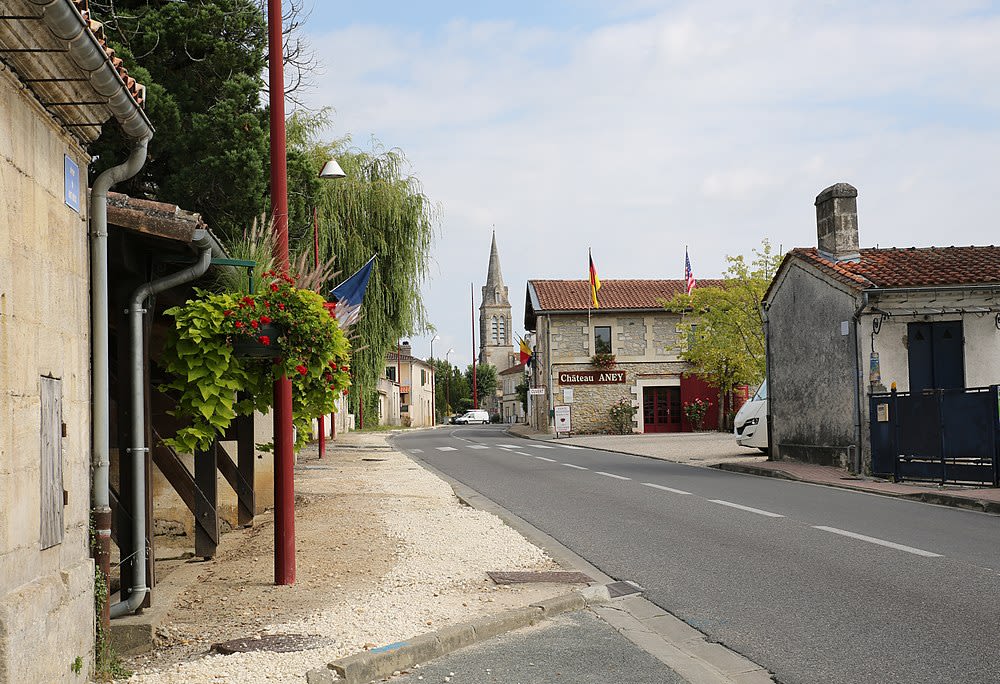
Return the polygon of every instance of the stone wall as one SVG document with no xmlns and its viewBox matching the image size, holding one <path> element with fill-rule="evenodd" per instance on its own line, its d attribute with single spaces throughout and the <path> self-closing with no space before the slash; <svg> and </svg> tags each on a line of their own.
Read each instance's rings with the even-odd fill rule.
<svg viewBox="0 0 1000 684">
<path fill-rule="evenodd" d="M 85 182 L 89 157 L 0 63 L 0 336 L 0 681 L 49 682 L 80 681 L 70 670 L 70 664 L 80 655 L 84 674 L 91 668 L 94 641 L 93 568 L 88 549 L 91 456 L 89 272 Z M 61 438 L 64 538 L 54 546 L 40 550 L 41 506 L 41 426 L 40 377 L 59 378 L 65 436 Z M 67 155 L 78 165 L 82 177 L 79 213 L 64 203 L 64 159 Z"/>
<path fill-rule="evenodd" d="M 616 319 L 613 349 L 617 355 L 626 356 L 641 356 L 645 354 L 647 343 L 647 328 L 643 317 L 621 317 Z"/>
</svg>

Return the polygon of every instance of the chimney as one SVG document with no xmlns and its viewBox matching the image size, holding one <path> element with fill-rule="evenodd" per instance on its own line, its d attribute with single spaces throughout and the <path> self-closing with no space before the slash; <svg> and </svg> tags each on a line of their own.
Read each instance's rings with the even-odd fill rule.
<svg viewBox="0 0 1000 684">
<path fill-rule="evenodd" d="M 857 209 L 857 189 L 847 183 L 838 183 L 825 189 L 816 197 L 815 204 L 816 208 L 818 248 L 821 256 L 833 262 L 860 262 Z"/>
</svg>

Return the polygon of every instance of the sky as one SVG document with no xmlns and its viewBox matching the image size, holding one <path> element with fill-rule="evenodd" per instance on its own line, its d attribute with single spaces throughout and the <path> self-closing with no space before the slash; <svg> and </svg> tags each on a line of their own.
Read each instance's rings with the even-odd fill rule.
<svg viewBox="0 0 1000 684">
<path fill-rule="evenodd" d="M 438 209 L 431 272 L 421 294 L 439 338 L 433 353 L 463 367 L 472 360 L 470 283 L 475 286 L 477 319 L 494 227 L 516 333 L 522 334 L 527 279 L 586 278 L 588 247 L 601 278 L 682 278 L 687 247 L 696 279 L 720 278 L 728 255 L 749 255 L 766 239 L 780 251 L 816 245 L 814 197 L 834 182 L 857 186 L 861 247 L 998 244 L 994 199 L 1000 189 L 1000 6 L 990 2 L 786 0 L 739 2 L 627 0 L 620 1 L 394 2 L 349 3 L 305 0 L 311 13 L 303 29 L 320 65 L 303 99 L 310 108 L 331 107 L 330 139 L 349 135 L 357 148 L 371 149 L 373 142 L 402 150 L 425 193 Z M 415 355 L 430 356 L 429 336 L 411 338 Z"/>
</svg>

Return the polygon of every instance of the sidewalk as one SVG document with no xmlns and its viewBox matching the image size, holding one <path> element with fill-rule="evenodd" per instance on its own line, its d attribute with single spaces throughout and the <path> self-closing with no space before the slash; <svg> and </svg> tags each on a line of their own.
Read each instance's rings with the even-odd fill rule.
<svg viewBox="0 0 1000 684">
<path fill-rule="evenodd" d="M 209 561 L 194 559 L 176 563 L 154 590 L 153 608 L 115 623 L 129 622 L 136 633 L 155 634 L 154 651 L 125 660 L 136 674 L 128 681 L 163 684 L 231 682 L 307 682 L 307 672 L 319 669 L 333 675 L 327 665 L 349 656 L 364 659 L 406 650 L 400 647 L 418 643 L 422 635 L 464 624 L 477 627 L 451 633 L 453 641 L 472 642 L 516 627 L 541 621 L 546 614 L 583 608 L 591 600 L 578 591 L 584 584 L 540 583 L 497 585 L 486 576 L 487 571 L 556 571 L 565 570 L 494 515 L 461 504 L 449 485 L 385 443 L 388 433 L 350 433 L 329 444 L 326 459 L 318 459 L 315 443 L 301 450 L 295 467 L 297 580 L 293 586 L 273 585 L 273 519 L 270 511 L 257 516 L 253 528 L 235 530 L 223 536 L 217 557 Z M 213 645 L 234 640 L 259 650 L 223 655 L 211 652 Z"/>
<path fill-rule="evenodd" d="M 1000 515 L 1000 488 L 913 482 L 897 483 L 877 478 L 853 475 L 838 468 L 791 461 L 769 461 L 757 452 L 738 446 L 731 434 L 717 432 L 673 433 L 630 435 L 586 435 L 562 438 L 567 444 L 693 465 L 708 466 L 724 470 L 863 491 L 871 493 L 991 513 Z M 535 440 L 548 440 L 556 438 L 548 433 L 539 433 L 524 425 L 512 425 L 509 430 L 511 434 Z"/>
</svg>

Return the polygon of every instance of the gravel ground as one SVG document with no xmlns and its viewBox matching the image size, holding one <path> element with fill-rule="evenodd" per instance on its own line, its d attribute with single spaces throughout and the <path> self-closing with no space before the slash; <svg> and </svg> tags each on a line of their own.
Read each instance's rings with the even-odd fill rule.
<svg viewBox="0 0 1000 684">
<path fill-rule="evenodd" d="M 324 460 L 317 460 L 314 445 L 302 451 L 296 470 L 297 579 L 292 587 L 271 585 L 273 530 L 270 514 L 258 516 L 255 527 L 226 534 L 216 560 L 200 564 L 191 586 L 181 594 L 160 630 L 157 650 L 126 663 L 137 671 L 128 682 L 170 684 L 210 682 L 305 682 L 305 672 L 347 655 L 405 639 L 446 626 L 567 592 L 568 585 L 494 586 L 484 574 L 489 570 L 549 570 L 560 569 L 542 552 L 494 516 L 460 504 L 449 486 L 402 454 L 388 449 L 383 435 L 351 434 L 339 437 Z M 326 647 L 288 653 L 255 652 L 221 656 L 207 653 L 213 642 L 264 634 L 308 634 L 327 639 Z"/>
</svg>

